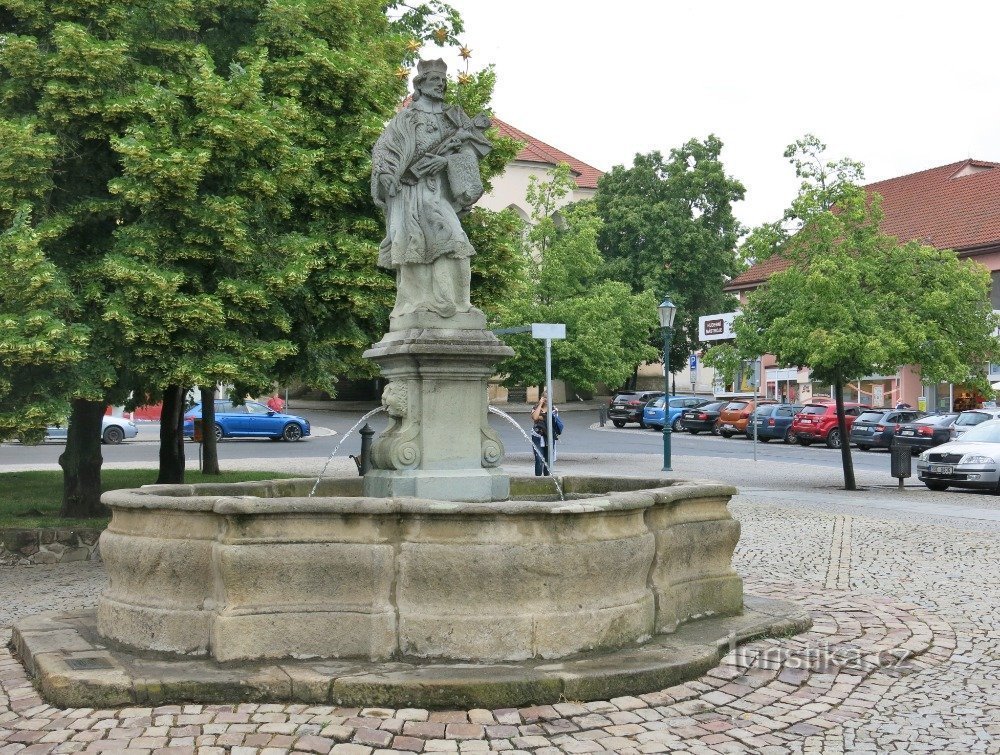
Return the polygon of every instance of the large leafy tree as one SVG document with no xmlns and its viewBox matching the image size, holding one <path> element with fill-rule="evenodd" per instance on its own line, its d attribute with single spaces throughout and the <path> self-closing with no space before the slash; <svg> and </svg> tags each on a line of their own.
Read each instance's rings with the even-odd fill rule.
<svg viewBox="0 0 1000 755">
<path fill-rule="evenodd" d="M 602 223 L 591 200 L 556 208 L 573 186 L 568 166 L 558 165 L 547 182 L 532 181 L 527 198 L 533 209 L 533 226 L 528 234 L 523 257 L 530 273 L 520 291 L 497 310 L 500 324 L 514 326 L 537 322 L 566 323 L 567 339 L 553 342 L 553 375 L 589 392 L 599 383 L 617 385 L 623 382 L 640 362 L 655 359 L 658 352 L 648 343 L 651 328 L 655 325 L 655 301 L 651 293 L 633 293 L 625 283 L 601 278 L 603 260 L 596 244 Z M 515 335 L 507 339 L 517 354 L 500 365 L 497 371 L 506 376 L 506 384 L 537 385 L 544 384 L 544 345 L 528 335 Z"/>
<path fill-rule="evenodd" d="M 449 42 L 461 30 L 459 17 L 441 3 L 408 4 L 322 0 L 245 0 L 191 4 L 158 1 L 12 0 L 0 3 L 0 128 L 35 134 L 37 150 L 26 156 L 37 180 L 29 187 L 15 170 L 1 177 L 0 209 L 10 214 L 26 201 L 41 253 L 60 271 L 73 295 L 71 324 L 85 325 L 91 332 L 88 351 L 75 370 L 69 442 L 61 460 L 67 477 L 64 514 L 88 515 L 98 508 L 100 456 L 96 428 L 108 402 L 124 400 L 127 389 L 163 390 L 177 420 L 182 386 L 230 379 L 238 388 L 262 387 L 291 373 L 322 386 L 360 363 L 356 355 L 380 331 L 391 295 L 391 279 L 373 266 L 380 223 L 366 194 L 370 145 L 404 92 L 407 63 L 426 38 Z M 183 451 L 174 432 L 167 454 L 172 479 L 183 473 Z"/>
<path fill-rule="evenodd" d="M 633 292 L 650 291 L 658 303 L 669 292 L 678 308 L 670 364 L 679 367 L 685 364 L 687 355 L 697 346 L 698 316 L 732 310 L 736 301 L 722 291 L 725 282 L 739 271 L 740 264 L 735 250 L 742 228 L 733 213 L 733 204 L 745 197 L 744 185 L 727 174 L 721 159 L 722 141 L 712 134 L 703 140 L 693 139 L 672 150 L 666 158 L 658 152 L 635 156 L 632 167 L 617 166 L 599 180 L 596 198 L 598 213 L 603 222 L 598 243 L 606 261 L 605 277 L 625 282 Z"/>
<path fill-rule="evenodd" d="M 986 382 L 980 366 L 1000 346 L 993 334 L 998 324 L 989 304 L 989 273 L 974 262 L 959 259 L 952 251 L 935 249 L 915 241 L 902 243 L 878 230 L 882 216 L 880 196 L 867 193 L 854 182 L 861 177 L 860 165 L 848 160 L 830 161 L 823 158 L 824 145 L 811 135 L 790 146 L 787 153 L 803 183 L 786 219 L 797 223 L 778 251 L 790 264 L 749 297 L 734 325 L 737 349 L 746 357 L 772 353 L 781 364 L 808 366 L 815 377 L 834 386 L 846 489 L 856 488 L 843 408 L 843 384 L 870 374 L 892 372 L 906 363 L 918 366 L 925 381 Z M 774 239 L 774 224 L 757 238 Z"/>
</svg>

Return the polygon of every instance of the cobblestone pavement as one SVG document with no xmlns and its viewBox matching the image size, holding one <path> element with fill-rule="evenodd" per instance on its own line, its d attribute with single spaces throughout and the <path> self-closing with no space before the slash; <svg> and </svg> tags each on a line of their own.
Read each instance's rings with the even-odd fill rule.
<svg viewBox="0 0 1000 755">
<path fill-rule="evenodd" d="M 742 753 L 941 752 L 1000 753 L 1000 549 L 995 522 L 970 516 L 925 518 L 860 503 L 840 508 L 832 501 L 816 507 L 755 494 L 740 496 L 732 506 L 744 529 L 735 563 L 752 591 L 798 601 L 812 612 L 816 624 L 810 632 L 790 638 L 757 642 L 731 650 L 722 665 L 699 680 L 647 695 L 587 703 L 572 702 L 514 710 L 440 712 L 294 705 L 189 705 L 115 710 L 55 709 L 44 704 L 7 648 L 0 649 L 0 755 L 107 750 L 134 752 L 231 752 L 235 755 L 292 751 L 362 755 L 396 752 L 625 753 Z M 0 639 L 5 644 L 15 617 L 45 610 L 69 610 L 93 605 L 105 580 L 99 563 L 0 569 Z"/>
</svg>

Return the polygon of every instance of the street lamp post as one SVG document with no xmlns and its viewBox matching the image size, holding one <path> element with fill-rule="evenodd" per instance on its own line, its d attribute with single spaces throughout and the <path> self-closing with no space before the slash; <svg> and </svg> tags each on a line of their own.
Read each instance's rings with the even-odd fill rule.
<svg viewBox="0 0 1000 755">
<path fill-rule="evenodd" d="M 663 336 L 664 382 L 665 382 L 664 401 L 663 446 L 663 471 L 671 471 L 671 424 L 669 420 L 670 380 L 669 357 L 674 318 L 676 313 L 676 307 L 668 294 L 658 307 L 658 314 Z"/>
</svg>

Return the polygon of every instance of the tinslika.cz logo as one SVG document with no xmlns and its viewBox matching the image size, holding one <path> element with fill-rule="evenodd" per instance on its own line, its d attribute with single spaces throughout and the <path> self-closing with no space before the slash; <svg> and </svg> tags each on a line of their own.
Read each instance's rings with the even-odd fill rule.
<svg viewBox="0 0 1000 755">
<path fill-rule="evenodd" d="M 843 670 L 851 670 L 866 674 L 879 670 L 903 674 L 913 671 L 911 652 L 901 648 L 872 652 L 844 642 L 833 647 L 826 643 L 790 647 L 778 645 L 760 646 L 737 645 L 735 635 L 729 635 L 729 652 L 738 667 L 772 669 L 799 669 L 816 673 L 837 673 Z"/>
</svg>

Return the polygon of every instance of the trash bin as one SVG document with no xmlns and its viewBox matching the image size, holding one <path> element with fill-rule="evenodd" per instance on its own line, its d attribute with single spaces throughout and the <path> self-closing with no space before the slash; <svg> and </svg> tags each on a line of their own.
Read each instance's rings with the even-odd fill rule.
<svg viewBox="0 0 1000 755">
<path fill-rule="evenodd" d="M 193 421 L 193 441 L 200 443 L 203 441 L 202 426 L 202 418 L 195 418 Z"/>
<path fill-rule="evenodd" d="M 909 446 L 897 444 L 893 444 L 890 448 L 890 453 L 891 475 L 899 480 L 899 487 L 903 488 L 903 480 L 912 476 L 912 455 Z"/>
</svg>

